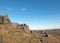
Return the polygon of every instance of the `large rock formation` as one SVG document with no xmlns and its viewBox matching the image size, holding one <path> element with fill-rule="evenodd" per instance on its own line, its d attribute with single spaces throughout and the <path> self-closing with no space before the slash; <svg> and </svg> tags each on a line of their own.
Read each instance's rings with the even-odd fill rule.
<svg viewBox="0 0 60 43">
<path fill-rule="evenodd" d="M 7 14 L 3 14 L 5 15 L 3 16 L 0 15 L 0 24 L 6 24 L 10 23 L 10 21 Z"/>
</svg>

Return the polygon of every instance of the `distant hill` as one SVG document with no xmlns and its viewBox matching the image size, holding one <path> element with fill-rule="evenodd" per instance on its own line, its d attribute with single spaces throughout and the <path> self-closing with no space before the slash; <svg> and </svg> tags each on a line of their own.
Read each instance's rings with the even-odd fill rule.
<svg viewBox="0 0 60 43">
<path fill-rule="evenodd" d="M 55 37 L 57 37 L 55 38 L 60 40 L 60 29 L 54 29 L 52 30 L 47 30 L 47 33 Z"/>
</svg>

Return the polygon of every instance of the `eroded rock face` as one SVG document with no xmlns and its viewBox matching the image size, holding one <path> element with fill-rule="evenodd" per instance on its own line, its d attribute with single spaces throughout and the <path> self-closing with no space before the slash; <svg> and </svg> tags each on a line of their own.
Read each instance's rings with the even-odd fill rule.
<svg viewBox="0 0 60 43">
<path fill-rule="evenodd" d="M 7 14 L 4 14 L 4 18 L 3 16 L 4 20 L 4 24 L 6 24 L 10 23 L 10 22 L 9 18 Z"/>
</svg>

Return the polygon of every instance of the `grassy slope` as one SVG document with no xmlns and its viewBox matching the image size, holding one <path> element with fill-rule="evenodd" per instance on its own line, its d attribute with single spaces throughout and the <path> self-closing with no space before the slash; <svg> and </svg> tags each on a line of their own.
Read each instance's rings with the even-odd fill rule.
<svg viewBox="0 0 60 43">
<path fill-rule="evenodd" d="M 44 43 L 60 43 L 60 40 L 59 42 L 58 38 L 56 38 L 53 34 L 49 33 L 49 38 L 47 38 L 43 37 L 43 34 L 39 33 L 29 33 L 31 34 L 26 33 L 22 30 L 17 30 L 13 28 L 10 27 L 9 29 L 8 25 L 0 25 L 0 36 L 2 36 L 1 39 L 2 37 L 2 42 L 5 43 L 43 43 L 38 40 L 42 39 Z"/>
</svg>

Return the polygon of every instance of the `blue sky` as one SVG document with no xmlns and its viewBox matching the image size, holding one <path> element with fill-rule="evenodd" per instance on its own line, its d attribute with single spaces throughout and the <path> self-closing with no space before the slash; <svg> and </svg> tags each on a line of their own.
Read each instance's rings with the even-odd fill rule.
<svg viewBox="0 0 60 43">
<path fill-rule="evenodd" d="M 3 13 L 7 13 L 9 15 L 9 19 L 10 18 L 12 22 L 16 22 L 20 24 L 25 23 L 29 25 L 30 29 L 36 29 L 34 30 L 39 29 L 37 30 L 42 29 L 49 29 L 56 28 L 60 28 L 60 0 L 0 0 L 0 14 L 3 15 L 5 14 Z"/>
</svg>

